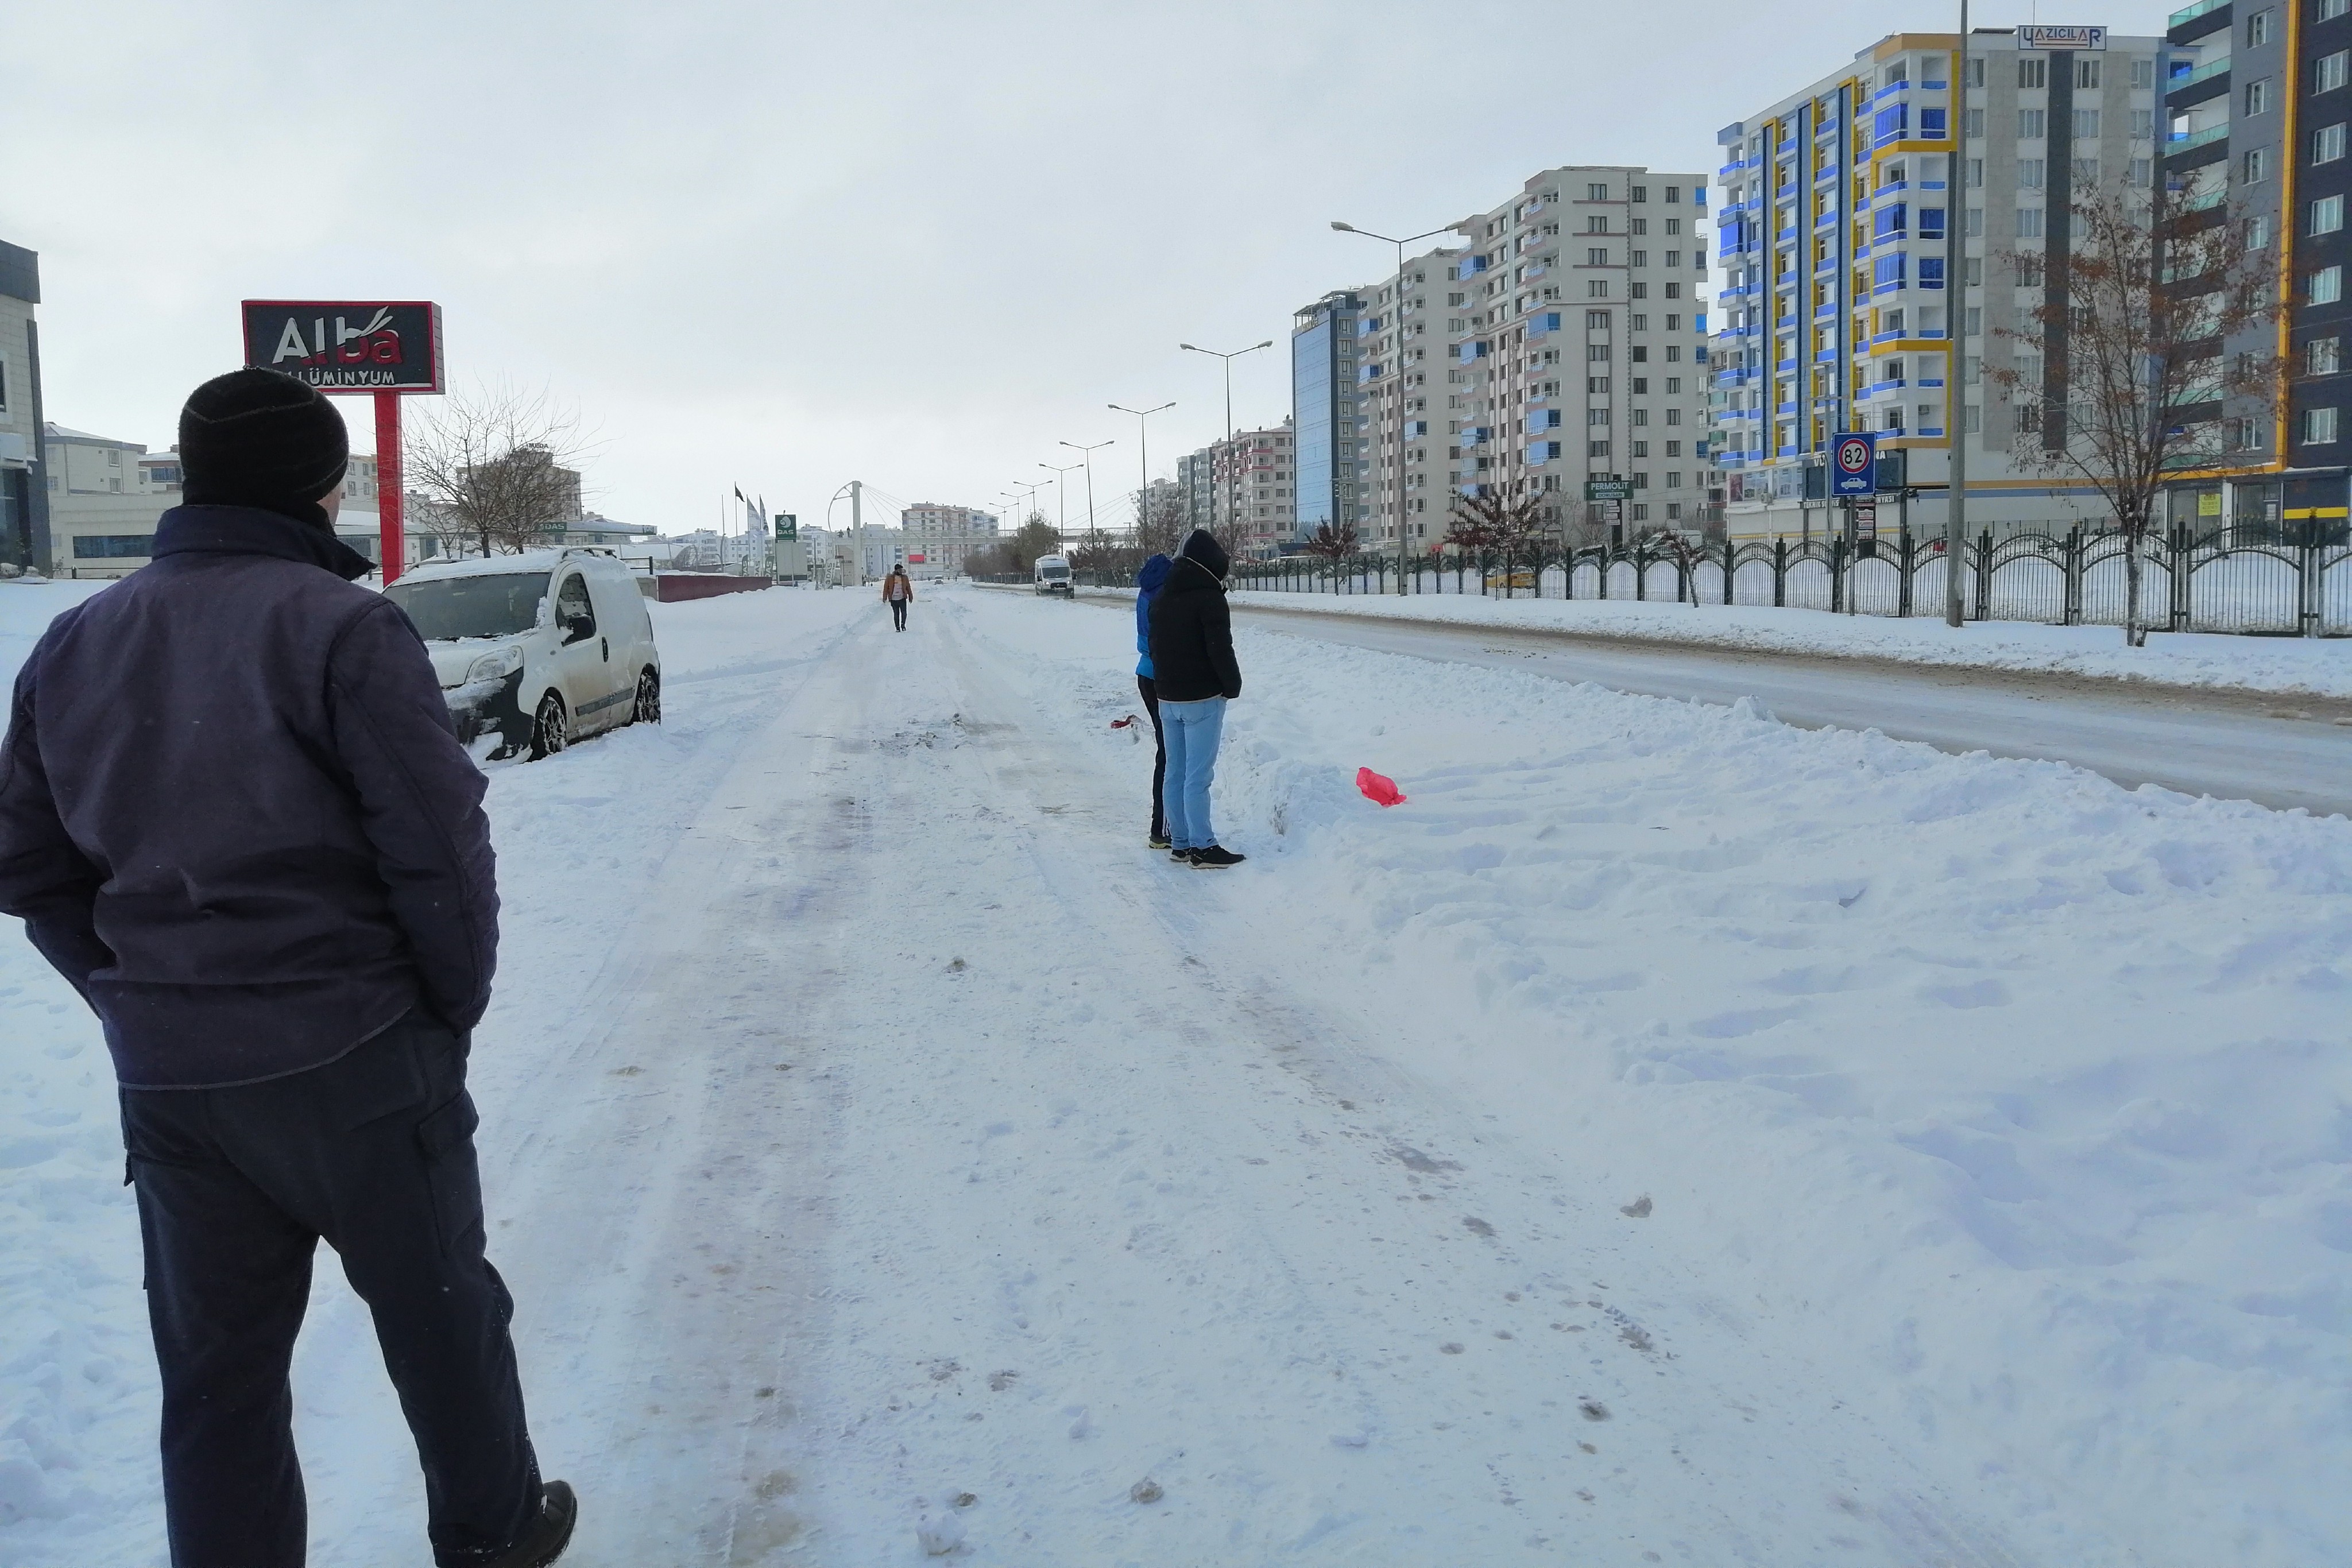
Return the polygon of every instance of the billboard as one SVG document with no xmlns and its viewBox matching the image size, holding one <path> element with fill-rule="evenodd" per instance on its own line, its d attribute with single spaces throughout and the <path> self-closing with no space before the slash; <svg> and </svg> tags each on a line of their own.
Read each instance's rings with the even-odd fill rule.
<svg viewBox="0 0 2352 1568">
<path fill-rule="evenodd" d="M 290 373 L 329 393 L 395 392 L 438 393 L 445 391 L 440 313 L 437 305 L 425 302 L 343 302 L 248 300 L 241 302 L 247 365 Z"/>
</svg>

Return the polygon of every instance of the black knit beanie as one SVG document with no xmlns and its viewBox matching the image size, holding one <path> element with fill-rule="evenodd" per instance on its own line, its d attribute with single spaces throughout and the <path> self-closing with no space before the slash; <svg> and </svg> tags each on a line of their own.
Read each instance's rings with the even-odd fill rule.
<svg viewBox="0 0 2352 1568">
<path fill-rule="evenodd" d="M 318 390 L 289 374 L 249 367 L 219 376 L 201 385 L 187 400 L 179 420 L 179 453 L 185 503 L 193 505 L 236 505 L 264 508 L 325 529 L 331 526 L 319 501 L 343 478 L 349 461 L 348 431 L 341 416 Z"/>
</svg>

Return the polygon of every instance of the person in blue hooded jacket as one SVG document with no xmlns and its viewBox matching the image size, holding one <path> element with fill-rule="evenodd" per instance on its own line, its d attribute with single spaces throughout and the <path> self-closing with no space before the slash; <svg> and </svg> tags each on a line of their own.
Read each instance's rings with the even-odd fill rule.
<svg viewBox="0 0 2352 1568">
<path fill-rule="evenodd" d="M 1168 577 L 1172 563 L 1164 553 L 1155 553 L 1142 565 L 1136 579 L 1138 590 L 1135 602 L 1136 641 L 1139 657 L 1137 668 L 1138 687 L 1154 729 L 1155 755 L 1151 798 L 1151 825 L 1148 841 L 1150 848 L 1166 850 L 1171 846 L 1166 828 L 1163 796 L 1167 754 L 1150 643 L 1150 612 L 1153 601 Z"/>
</svg>

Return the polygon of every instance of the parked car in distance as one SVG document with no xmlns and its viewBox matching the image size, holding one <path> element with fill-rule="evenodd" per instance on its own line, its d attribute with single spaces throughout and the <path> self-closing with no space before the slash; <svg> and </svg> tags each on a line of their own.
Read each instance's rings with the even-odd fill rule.
<svg viewBox="0 0 2352 1568">
<path fill-rule="evenodd" d="M 633 574 L 608 552 L 575 548 L 433 562 L 419 566 L 385 589 L 423 636 L 461 741 L 468 746 L 495 732 L 494 759 L 525 752 L 537 760 L 580 738 L 617 725 L 660 720 L 660 664 L 649 613 Z"/>
<path fill-rule="evenodd" d="M 1066 558 L 1057 555 L 1046 555 L 1036 558 L 1034 567 L 1034 591 L 1041 594 L 1057 592 L 1069 597 L 1073 591 L 1070 565 Z"/>
</svg>

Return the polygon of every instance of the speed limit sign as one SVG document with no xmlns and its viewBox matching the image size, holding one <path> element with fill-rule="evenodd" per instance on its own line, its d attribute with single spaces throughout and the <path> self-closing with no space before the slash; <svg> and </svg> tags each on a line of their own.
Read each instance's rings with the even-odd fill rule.
<svg viewBox="0 0 2352 1568">
<path fill-rule="evenodd" d="M 1832 444 L 1832 496 L 1849 497 L 1874 495 L 1875 490 L 1875 434 L 1871 433 L 1844 433 L 1835 436 Z"/>
</svg>

